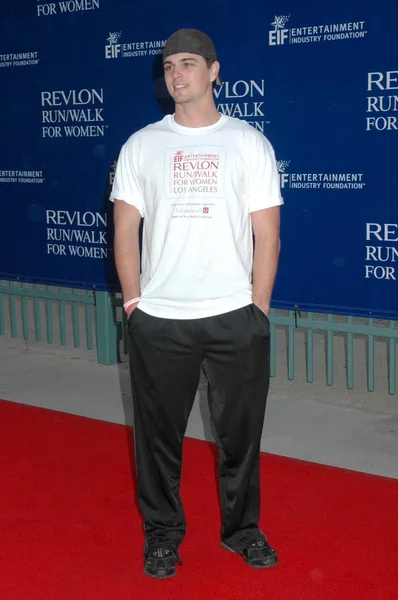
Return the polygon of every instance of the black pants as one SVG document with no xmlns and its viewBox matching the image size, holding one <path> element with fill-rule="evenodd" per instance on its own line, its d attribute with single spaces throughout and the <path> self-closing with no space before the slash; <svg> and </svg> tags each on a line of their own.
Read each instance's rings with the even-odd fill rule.
<svg viewBox="0 0 398 600">
<path fill-rule="evenodd" d="M 260 445 L 269 383 L 269 320 L 254 304 L 220 315 L 198 319 L 182 320 L 153 317 L 136 307 L 129 320 L 130 360 L 134 407 L 135 446 L 139 504 L 143 515 L 147 546 L 152 547 L 162 543 L 170 543 L 177 548 L 185 535 L 186 523 L 179 491 L 181 474 L 183 439 L 203 368 L 208 381 L 208 397 L 211 417 L 216 434 L 219 451 L 219 474 L 222 511 L 222 540 L 236 549 L 243 547 L 246 541 L 260 536 L 258 527 L 260 507 L 259 470 Z"/>
</svg>

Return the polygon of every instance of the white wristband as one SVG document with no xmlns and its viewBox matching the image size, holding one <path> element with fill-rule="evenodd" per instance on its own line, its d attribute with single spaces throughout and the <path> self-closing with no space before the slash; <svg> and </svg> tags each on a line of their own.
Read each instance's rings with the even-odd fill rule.
<svg viewBox="0 0 398 600">
<path fill-rule="evenodd" d="M 131 306 L 135 304 L 138 304 L 141 298 L 142 297 L 138 297 L 131 299 L 123 304 L 123 307 L 125 311 Z"/>
</svg>

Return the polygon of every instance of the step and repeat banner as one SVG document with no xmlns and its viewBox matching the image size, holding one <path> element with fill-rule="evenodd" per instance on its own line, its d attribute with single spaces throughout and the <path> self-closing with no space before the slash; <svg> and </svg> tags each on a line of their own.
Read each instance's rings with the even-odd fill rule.
<svg viewBox="0 0 398 600">
<path fill-rule="evenodd" d="M 145 3 L 129 0 L 2 0 L 0 11 L 0 127 L 0 278 L 73 287 L 119 290 L 113 255 L 112 205 L 108 198 L 121 146 L 133 132 L 174 110 L 163 80 L 161 54 L 167 37 L 182 26 L 205 30 L 216 42 L 224 85 L 214 91 L 219 112 L 245 120 L 268 137 L 275 149 L 285 205 L 282 210 L 282 255 L 272 305 L 276 307 L 398 319 L 398 194 L 397 190 L 398 92 L 398 5 L 396 0 L 380 0 L 270 1 L 207 0 L 175 10 L 160 0 Z"/>
</svg>

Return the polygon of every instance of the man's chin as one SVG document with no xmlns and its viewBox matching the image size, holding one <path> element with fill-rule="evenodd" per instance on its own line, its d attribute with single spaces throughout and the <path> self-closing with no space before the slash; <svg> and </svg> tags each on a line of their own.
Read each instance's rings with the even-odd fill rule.
<svg viewBox="0 0 398 600">
<path fill-rule="evenodd" d="M 172 88 L 168 90 L 170 95 L 174 101 L 176 104 L 185 103 L 191 99 L 191 94 L 187 94 L 188 89 L 183 89 L 179 91 Z"/>
<path fill-rule="evenodd" d="M 184 96 L 186 97 L 179 96 L 175 96 L 173 97 L 175 104 L 184 104 L 188 103 L 193 99 L 190 97 Z"/>
</svg>

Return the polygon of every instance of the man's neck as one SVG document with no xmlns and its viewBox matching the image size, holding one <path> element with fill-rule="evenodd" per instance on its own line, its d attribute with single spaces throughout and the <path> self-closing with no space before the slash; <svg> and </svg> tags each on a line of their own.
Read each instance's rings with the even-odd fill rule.
<svg viewBox="0 0 398 600">
<path fill-rule="evenodd" d="M 194 106 L 187 104 L 176 104 L 175 109 L 175 114 L 174 118 L 176 123 L 183 126 L 188 127 L 196 128 L 210 126 L 218 122 L 221 116 L 217 110 L 215 104 L 213 103 L 204 106 Z"/>
</svg>

